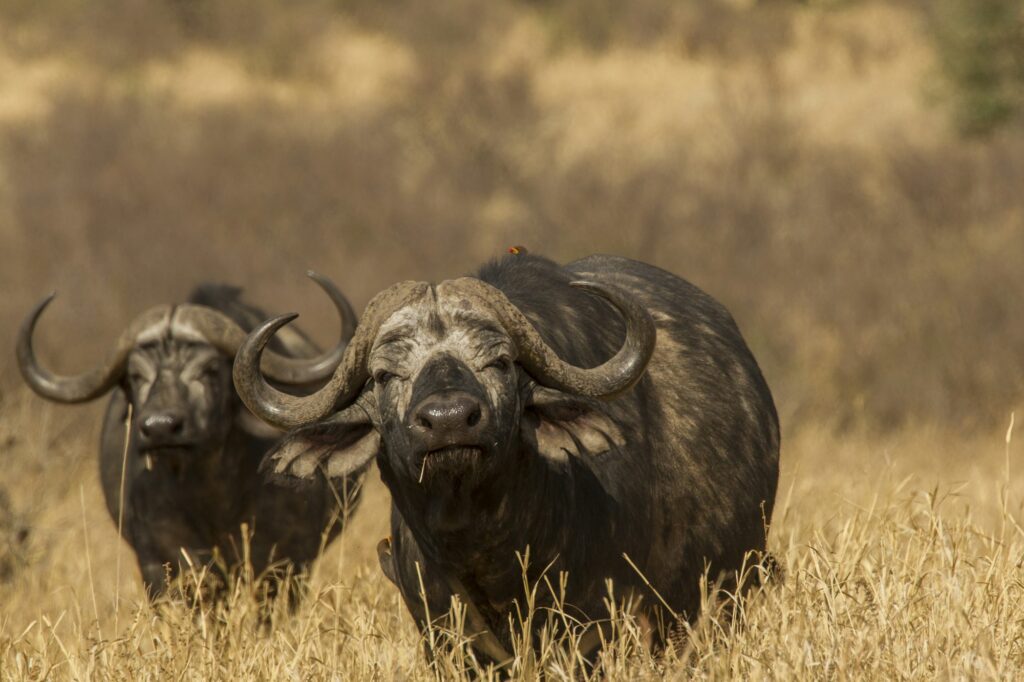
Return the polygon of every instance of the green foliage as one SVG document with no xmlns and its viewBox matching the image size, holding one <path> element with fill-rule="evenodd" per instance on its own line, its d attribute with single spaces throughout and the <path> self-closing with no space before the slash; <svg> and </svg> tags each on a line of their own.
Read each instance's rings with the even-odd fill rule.
<svg viewBox="0 0 1024 682">
<path fill-rule="evenodd" d="M 957 126 L 965 135 L 978 135 L 989 133 L 1018 116 L 1024 104 L 1024 0 L 942 0 L 935 5 L 933 32 L 939 63 Z"/>
</svg>

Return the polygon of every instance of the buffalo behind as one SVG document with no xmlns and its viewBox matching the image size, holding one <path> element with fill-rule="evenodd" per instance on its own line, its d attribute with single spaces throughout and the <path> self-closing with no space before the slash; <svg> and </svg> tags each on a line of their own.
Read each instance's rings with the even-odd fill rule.
<svg viewBox="0 0 1024 682">
<path fill-rule="evenodd" d="M 53 297 L 46 298 L 30 315 L 19 333 L 18 360 L 25 381 L 36 393 L 56 402 L 77 403 L 111 393 L 102 429 L 99 460 L 101 484 L 110 515 L 135 553 L 148 594 L 159 595 L 188 562 L 200 576 L 208 566 L 219 580 L 202 585 L 213 589 L 247 561 L 256 578 L 272 578 L 290 571 L 302 571 L 341 529 L 343 515 L 357 502 L 359 474 L 331 481 L 317 480 L 301 491 L 265 483 L 257 471 L 260 460 L 281 435 L 250 415 L 231 386 L 231 364 L 240 342 L 265 313 L 241 301 L 239 289 L 220 285 L 201 285 L 183 306 L 160 305 L 141 314 L 124 332 L 102 366 L 74 377 L 55 376 L 41 366 L 32 349 L 32 338 L 38 318 Z M 277 383 L 301 391 L 319 385 L 336 366 L 355 327 L 355 315 L 346 299 L 328 279 L 309 273 L 333 300 L 342 321 L 341 341 L 323 354 L 303 333 L 293 332 L 279 340 L 263 367 Z M 277 579 L 265 583 L 272 592 L 277 590 Z"/>
</svg>

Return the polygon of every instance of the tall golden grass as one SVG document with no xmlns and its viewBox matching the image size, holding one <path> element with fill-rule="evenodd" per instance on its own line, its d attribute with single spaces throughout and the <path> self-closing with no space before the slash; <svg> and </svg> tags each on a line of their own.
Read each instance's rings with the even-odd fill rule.
<svg viewBox="0 0 1024 682">
<path fill-rule="evenodd" d="M 1024 581 L 1024 501 L 1018 425 L 1017 441 L 1012 430 L 952 442 L 942 431 L 871 440 L 809 429 L 789 439 L 769 546 L 785 567 L 785 577 L 756 592 L 726 599 L 732 618 L 711 603 L 683 648 L 653 659 L 644 647 L 640 628 L 626 615 L 618 615 L 599 668 L 608 679 L 727 678 L 1013 679 L 1024 673 Z M 395 589 L 379 571 L 374 544 L 387 533 L 388 498 L 382 484 L 373 476 L 349 528 L 327 551 L 308 578 L 308 593 L 292 615 L 279 599 L 270 619 L 248 583 L 237 583 L 225 604 L 190 606 L 180 601 L 149 606 L 143 597 L 130 550 L 121 542 L 99 496 L 92 442 L 96 429 L 81 419 L 62 429 L 66 410 L 49 406 L 23 391 L 9 402 L 3 423 L 4 461 L 14 503 L 36 521 L 11 576 L 0 587 L 0 679 L 425 679 L 499 675 L 472 658 L 463 633 L 439 630 L 420 637 Z M 516 679 L 582 679 L 588 675 L 573 641 L 552 637 L 536 653 L 519 646 L 508 672 Z M 422 653 L 430 646 L 439 654 L 432 666 Z M 559 576 L 535 588 L 557 589 Z M 562 618 L 562 614 L 532 613 L 533 618 Z M 120 561 L 124 567 L 119 583 L 113 567 Z"/>
<path fill-rule="evenodd" d="M 638 644 L 636 626 L 622 616 L 601 668 L 611 678 L 1015 678 L 1024 666 L 1024 541 L 1019 436 L 1006 431 L 1009 413 L 1024 414 L 1024 210 L 1024 131 L 1011 125 L 987 139 L 962 140 L 933 96 L 940 79 L 922 2 L 839 2 L 455 0 L 442 11 L 428 3 L 241 0 L 12 0 L 0 6 L 0 285 L 0 502 L 0 679 L 182 678 L 411 679 L 479 674 L 458 633 L 431 633 L 452 646 L 433 668 L 396 592 L 376 567 L 374 546 L 387 532 L 387 491 L 374 479 L 350 527 L 317 564 L 296 614 L 275 613 L 269 626 L 243 580 L 227 609 L 145 604 L 133 557 L 104 510 L 95 473 L 100 407 L 48 405 L 21 387 L 12 363 L 13 330 L 34 301 L 55 287 L 60 295 L 40 325 L 39 352 L 59 371 L 75 371 L 97 360 L 131 317 L 154 303 L 181 300 L 200 279 L 235 282 L 273 313 L 297 308 L 303 325 L 326 344 L 335 321 L 301 273 L 310 266 L 334 277 L 359 305 L 397 279 L 459 276 L 516 243 L 563 261 L 600 251 L 642 258 L 693 280 L 732 309 L 774 390 L 783 422 L 783 478 L 769 544 L 787 568 L 784 582 L 738 599 L 733 620 L 709 609 L 683 649 L 654 660 Z M 515 678 L 583 676 L 570 643 L 516 659 Z"/>
</svg>

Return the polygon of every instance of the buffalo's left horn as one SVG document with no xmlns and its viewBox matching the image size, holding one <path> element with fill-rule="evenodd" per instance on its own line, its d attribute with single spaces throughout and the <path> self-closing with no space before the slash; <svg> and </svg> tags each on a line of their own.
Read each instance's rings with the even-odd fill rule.
<svg viewBox="0 0 1024 682">
<path fill-rule="evenodd" d="M 616 286 L 586 281 L 572 281 L 570 285 L 600 296 L 612 304 L 625 321 L 626 331 L 624 342 L 616 354 L 604 363 L 594 368 L 581 368 L 566 362 L 547 344 L 524 314 L 510 302 L 503 292 L 477 278 L 462 278 L 453 282 L 452 286 L 479 297 L 495 311 L 507 333 L 512 337 L 518 352 L 518 362 L 542 385 L 578 395 L 607 399 L 618 395 L 632 387 L 642 376 L 653 353 L 656 339 L 656 327 L 648 311 L 630 294 Z"/>
<path fill-rule="evenodd" d="M 308 384 L 324 380 L 332 374 L 344 356 L 345 350 L 356 329 L 356 315 L 347 299 L 329 279 L 312 271 L 306 272 L 329 296 L 337 309 L 341 322 L 341 334 L 339 342 L 331 349 L 314 358 L 291 358 L 272 352 L 266 353 L 262 360 L 262 370 L 270 379 L 283 384 Z M 187 304 L 177 307 L 173 323 L 190 327 L 229 356 L 234 356 L 246 337 L 246 333 L 231 319 L 219 311 L 203 306 Z"/>
<path fill-rule="evenodd" d="M 259 368 L 265 347 L 277 330 L 295 319 L 296 314 L 284 315 L 268 320 L 253 330 L 239 348 L 233 368 L 233 377 L 236 390 L 244 403 L 251 411 L 266 422 L 283 429 L 289 429 L 321 419 L 337 409 L 347 406 L 358 397 L 369 376 L 367 363 L 372 345 L 382 324 L 397 310 L 411 301 L 424 295 L 429 285 L 422 282 L 407 281 L 399 283 L 380 293 L 371 300 L 356 331 L 330 381 L 318 391 L 307 396 L 294 396 L 274 388 L 267 382 Z"/>
<path fill-rule="evenodd" d="M 23 323 L 19 331 L 16 350 L 18 365 L 24 380 L 37 394 L 54 401 L 65 403 L 75 403 L 89 401 L 105 393 L 119 381 L 128 357 L 139 333 L 155 325 L 166 324 L 173 308 L 168 305 L 157 306 L 138 316 L 120 336 L 113 350 L 102 365 L 95 369 L 73 376 L 58 376 L 42 367 L 35 356 L 33 346 L 33 333 L 39 317 L 56 295 L 50 294 L 35 306 Z"/>
</svg>

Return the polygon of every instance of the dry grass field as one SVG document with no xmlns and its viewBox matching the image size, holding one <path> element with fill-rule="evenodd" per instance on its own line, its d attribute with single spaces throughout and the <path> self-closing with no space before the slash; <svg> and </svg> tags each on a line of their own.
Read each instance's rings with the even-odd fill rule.
<svg viewBox="0 0 1024 682">
<path fill-rule="evenodd" d="M 1024 677 L 1024 130 L 1016 120 L 984 137 L 962 137 L 950 121 L 931 35 L 932 4 L 913 1 L 579 0 L 454 0 L 442 11 L 420 2 L 224 0 L 12 0 L 0 4 L 0 453 L 0 679 L 424 679 L 482 675 L 459 633 L 436 632 L 424 642 L 377 563 L 374 546 L 387 533 L 388 493 L 373 477 L 349 528 L 318 561 L 298 610 L 264 619 L 243 580 L 225 608 L 145 603 L 134 559 L 105 510 L 95 470 L 101 403 L 67 408 L 44 402 L 22 387 L 13 364 L 13 331 L 34 301 L 55 288 L 59 296 L 40 326 L 39 353 L 59 371 L 73 372 L 97 360 L 133 315 L 156 303 L 178 300 L 204 278 L 239 283 L 272 313 L 296 308 L 306 329 L 326 344 L 335 321 L 302 274 L 310 266 L 332 276 L 359 306 L 395 280 L 458 276 L 515 243 L 563 261 L 605 251 L 647 260 L 684 276 L 719 298 L 734 313 L 774 392 L 783 424 L 782 477 L 768 545 L 786 567 L 784 579 L 734 601 L 732 619 L 710 607 L 684 648 L 653 660 L 640 646 L 636 626 L 623 616 L 601 664 L 607 679 L 1011 679 Z M 571 642 L 552 642 L 535 657 L 521 651 L 510 673 L 518 679 L 585 677 Z M 444 640 L 455 646 L 431 669 L 421 651 Z"/>
<path fill-rule="evenodd" d="M 1020 474 L 1021 446 L 1006 431 L 952 443 L 947 434 L 922 432 L 877 441 L 843 438 L 809 430 L 791 438 L 784 448 L 783 473 L 769 546 L 785 565 L 785 580 L 740 599 L 736 618 L 709 613 L 694 629 L 688 648 L 654 660 L 641 648 L 636 625 L 624 617 L 603 660 L 608 679 L 798 679 L 1013 679 L 1024 673 L 1024 480 Z M 397 593 L 378 568 L 374 544 L 387 533 L 388 495 L 379 480 L 373 480 L 349 530 L 328 549 L 309 580 L 309 594 L 295 614 L 275 613 L 270 627 L 261 622 L 253 596 L 239 585 L 226 608 L 189 608 L 180 604 L 145 605 L 131 552 L 118 540 L 92 473 L 94 429 L 77 417 L 65 428 L 68 410 L 42 405 L 38 399 L 19 396 L 9 403 L 3 427 L 6 475 L 18 483 L 9 496 L 34 519 L 33 531 L 24 544 L 0 549 L 14 575 L 0 585 L 0 678 L 5 679 L 428 679 L 483 672 L 462 648 L 441 658 L 434 670 L 420 653 L 424 645 Z M 571 643 L 555 642 L 537 657 L 520 656 L 511 672 L 516 679 L 536 679 L 542 671 L 557 680 L 584 677 Z M 457 633 L 437 632 L 437 641 L 465 642 Z"/>
</svg>

